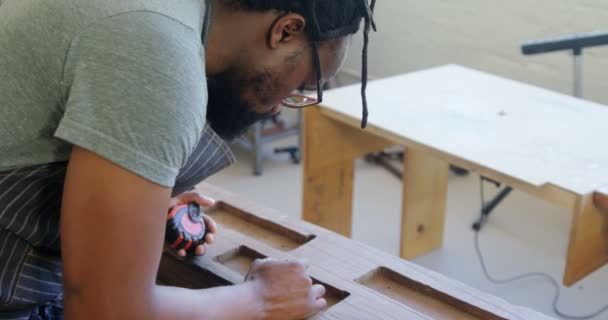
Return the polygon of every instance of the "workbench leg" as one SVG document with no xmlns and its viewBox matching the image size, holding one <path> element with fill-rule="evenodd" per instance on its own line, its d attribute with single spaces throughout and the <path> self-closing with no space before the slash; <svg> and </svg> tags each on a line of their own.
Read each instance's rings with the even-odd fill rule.
<svg viewBox="0 0 608 320">
<path fill-rule="evenodd" d="M 338 233 L 347 237 L 351 237 L 352 229 L 352 196 L 353 190 L 354 160 L 338 162 L 332 165 L 321 168 L 310 170 L 306 173 L 305 180 L 303 210 L 303 219 L 307 221 Z"/>
<path fill-rule="evenodd" d="M 575 203 L 573 211 L 573 219 L 571 228 L 570 239 L 563 282 L 564 286 L 571 286 L 608 262 L 608 218 L 606 212 L 602 213 L 593 205 L 593 196 L 589 195 L 584 197 L 579 197 Z"/>
<path fill-rule="evenodd" d="M 303 177 L 303 206 L 302 219 L 348 237 L 351 237 L 352 223 L 352 215 L 354 163 L 355 159 L 367 153 L 383 149 L 391 145 L 389 141 L 385 140 L 359 128 L 355 128 L 327 117 L 321 111 L 320 107 L 310 107 L 304 110 L 303 131 L 303 144 L 302 155 L 304 172 Z"/>
<path fill-rule="evenodd" d="M 403 194 L 401 240 L 400 256 L 405 259 L 411 259 L 441 247 L 443 238 L 449 171 L 449 164 L 443 160 L 433 158 L 425 152 L 408 148 L 405 153 L 404 164 Z"/>
</svg>

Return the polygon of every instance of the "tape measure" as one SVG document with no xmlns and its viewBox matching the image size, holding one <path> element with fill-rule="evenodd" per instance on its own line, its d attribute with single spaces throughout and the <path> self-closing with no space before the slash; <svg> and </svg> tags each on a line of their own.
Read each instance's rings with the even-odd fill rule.
<svg viewBox="0 0 608 320">
<path fill-rule="evenodd" d="M 188 204 L 179 205 L 170 209 L 167 217 L 166 232 L 165 238 L 172 248 L 178 250 L 183 249 L 188 252 L 192 253 L 198 245 L 203 244 L 205 240 L 206 228 L 203 218 L 203 213 L 197 203 L 190 203 Z"/>
</svg>

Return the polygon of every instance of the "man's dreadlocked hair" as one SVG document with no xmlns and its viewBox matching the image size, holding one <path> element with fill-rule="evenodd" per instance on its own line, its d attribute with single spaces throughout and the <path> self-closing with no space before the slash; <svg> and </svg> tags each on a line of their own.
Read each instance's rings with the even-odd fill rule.
<svg viewBox="0 0 608 320">
<path fill-rule="evenodd" d="M 369 33 L 372 28 L 376 32 L 376 26 L 372 16 L 376 0 L 362 0 L 223 0 L 229 5 L 246 10 L 258 11 L 277 10 L 291 12 L 300 14 L 307 19 L 306 30 L 314 46 L 321 42 L 346 36 L 358 32 L 362 18 L 364 22 L 364 43 L 362 57 L 362 86 L 361 91 L 363 106 L 362 128 L 366 128 L 368 113 L 368 109 L 366 93 L 368 73 L 368 53 Z M 315 67 L 320 70 L 319 60 L 315 59 Z"/>
</svg>

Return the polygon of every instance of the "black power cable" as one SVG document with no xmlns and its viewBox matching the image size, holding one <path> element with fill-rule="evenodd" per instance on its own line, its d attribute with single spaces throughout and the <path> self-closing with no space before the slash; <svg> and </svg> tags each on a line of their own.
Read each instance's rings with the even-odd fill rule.
<svg viewBox="0 0 608 320">
<path fill-rule="evenodd" d="M 597 311 L 587 315 L 582 315 L 580 316 L 567 314 L 561 311 L 558 305 L 561 294 L 561 286 L 558 281 L 554 279 L 551 275 L 541 272 L 532 272 L 519 275 L 510 278 L 500 279 L 493 277 L 489 272 L 480 247 L 479 234 L 479 230 L 475 230 L 474 239 L 474 244 L 477 256 L 484 274 L 487 280 L 495 284 L 505 284 L 529 278 L 540 278 L 548 280 L 554 288 L 555 292 L 552 303 L 553 311 L 559 316 L 564 319 L 571 320 L 586 320 L 594 318 L 607 311 L 608 309 L 608 305 L 604 306 Z M 480 195 L 482 208 L 485 204 L 484 182 L 482 178 L 480 182 Z"/>
</svg>

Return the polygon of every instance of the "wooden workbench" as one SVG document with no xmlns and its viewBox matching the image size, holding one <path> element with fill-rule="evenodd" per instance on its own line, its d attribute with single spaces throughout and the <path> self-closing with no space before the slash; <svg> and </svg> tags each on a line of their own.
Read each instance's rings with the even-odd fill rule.
<svg viewBox="0 0 608 320">
<path fill-rule="evenodd" d="M 608 262 L 608 212 L 593 204 L 594 194 L 597 204 L 606 202 L 608 178 L 608 107 L 455 65 L 449 65 L 371 82 L 368 88 L 370 110 L 369 125 L 366 130 L 360 130 L 360 85 L 355 85 L 326 92 L 323 105 L 305 110 L 303 159 L 304 168 L 303 219 L 347 236 L 351 235 L 352 215 L 353 165 L 355 158 L 396 144 L 405 146 L 401 240 L 401 256 L 410 259 L 442 246 L 446 204 L 449 164 L 454 164 L 571 210 L 573 215 L 567 259 L 563 281 L 565 285 L 571 285 Z"/>
<path fill-rule="evenodd" d="M 198 191 L 217 200 L 217 207 L 206 211 L 219 223 L 215 244 L 207 247 L 206 256 L 181 261 L 168 254 L 164 254 L 158 277 L 160 283 L 190 288 L 203 288 L 241 283 L 253 259 L 269 257 L 277 259 L 299 259 L 309 266 L 307 270 L 316 283 L 321 283 L 326 286 L 328 307 L 311 319 L 356 320 L 370 320 L 374 319 L 391 320 L 471 320 L 475 319 L 550 320 L 551 318 L 531 310 L 513 305 L 441 275 L 306 222 L 288 219 L 287 215 L 258 205 L 210 185 L 201 185 Z"/>
</svg>

